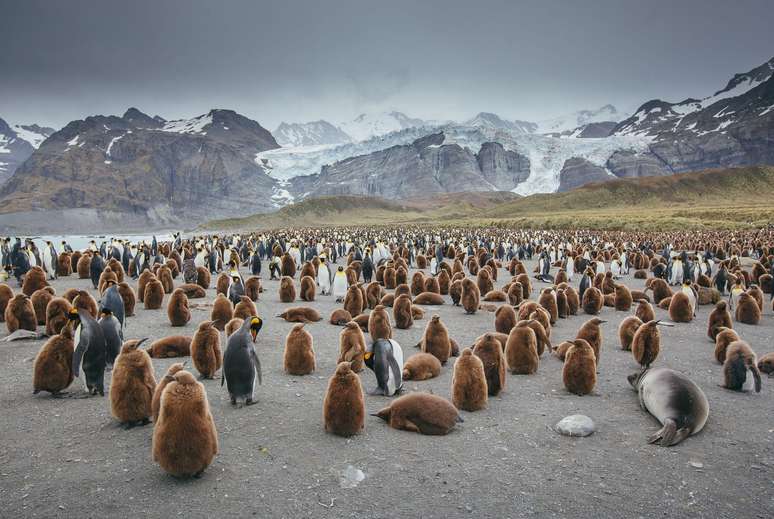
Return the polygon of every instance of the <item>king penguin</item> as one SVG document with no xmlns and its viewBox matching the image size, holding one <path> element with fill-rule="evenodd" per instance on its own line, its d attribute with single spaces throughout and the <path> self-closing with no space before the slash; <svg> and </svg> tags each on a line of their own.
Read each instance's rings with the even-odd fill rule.
<svg viewBox="0 0 774 519">
<path fill-rule="evenodd" d="M 262 319 L 254 316 L 245 320 L 239 330 L 232 334 L 228 339 L 223 362 L 221 386 L 226 382 L 232 405 L 252 405 L 254 401 L 254 394 L 256 375 L 259 383 L 262 383 L 262 373 L 260 361 L 255 350 L 254 344 L 258 333 L 262 326 Z"/>
</svg>

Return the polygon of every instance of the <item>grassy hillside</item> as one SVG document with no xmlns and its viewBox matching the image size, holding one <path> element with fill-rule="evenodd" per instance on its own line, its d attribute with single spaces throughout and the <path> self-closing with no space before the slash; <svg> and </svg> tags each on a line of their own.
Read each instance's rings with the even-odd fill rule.
<svg viewBox="0 0 774 519">
<path fill-rule="evenodd" d="M 389 201 L 375 197 L 343 196 L 322 197 L 303 201 L 267 215 L 254 215 L 243 218 L 215 221 L 205 224 L 206 229 L 262 229 L 286 226 L 301 226 L 412 223 L 491 225 L 540 228 L 576 228 L 652 230 L 748 228 L 766 226 L 774 221 L 774 167 L 762 166 L 707 171 L 669 176 L 619 180 L 587 185 L 569 192 L 519 197 L 510 193 L 456 193 L 398 201 Z"/>
</svg>

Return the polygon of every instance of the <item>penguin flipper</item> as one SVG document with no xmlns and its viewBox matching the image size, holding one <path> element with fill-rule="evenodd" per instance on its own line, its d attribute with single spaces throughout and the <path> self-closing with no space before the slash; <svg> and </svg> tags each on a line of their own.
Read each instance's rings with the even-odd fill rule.
<svg viewBox="0 0 774 519">
<path fill-rule="evenodd" d="M 88 350 L 88 340 L 86 341 L 83 340 L 83 335 L 81 335 L 81 339 L 78 344 L 73 354 L 72 361 L 72 369 L 74 377 L 78 377 L 79 375 L 81 363 L 84 356 Z"/>
<path fill-rule="evenodd" d="M 254 348 L 251 348 L 250 355 L 253 363 L 255 367 L 259 383 L 262 384 L 262 371 L 260 361 Z"/>
</svg>

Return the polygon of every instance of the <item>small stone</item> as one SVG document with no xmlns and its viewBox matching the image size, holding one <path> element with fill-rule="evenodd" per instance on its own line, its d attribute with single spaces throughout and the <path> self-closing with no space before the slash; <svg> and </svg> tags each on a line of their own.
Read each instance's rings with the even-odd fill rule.
<svg viewBox="0 0 774 519">
<path fill-rule="evenodd" d="M 696 461 L 690 461 L 689 464 L 691 467 L 699 469 L 704 467 L 703 463 Z"/>
<path fill-rule="evenodd" d="M 585 437 L 590 435 L 595 432 L 595 425 L 592 419 L 584 415 L 572 415 L 564 418 L 557 423 L 555 427 L 556 431 L 565 436 L 580 437 Z"/>
</svg>

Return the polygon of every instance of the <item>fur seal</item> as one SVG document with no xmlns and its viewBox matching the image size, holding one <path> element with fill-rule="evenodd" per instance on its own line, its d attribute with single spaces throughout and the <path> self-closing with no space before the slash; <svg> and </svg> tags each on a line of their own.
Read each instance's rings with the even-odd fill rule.
<svg viewBox="0 0 774 519">
<path fill-rule="evenodd" d="M 353 436 L 364 428 L 365 408 L 364 397 L 360 379 L 352 370 L 349 362 L 339 362 L 334 374 L 329 380 L 323 404 L 323 421 L 326 432 L 345 437 Z"/>
<path fill-rule="evenodd" d="M 705 424 L 709 414 L 709 403 L 701 388 L 683 374 L 667 368 L 650 368 L 636 374 L 629 375 L 628 379 L 633 388 L 638 391 L 641 407 L 655 417 L 663 426 L 660 430 L 648 437 L 648 443 L 657 443 L 664 447 L 676 445 L 689 436 L 700 432 Z"/>
<path fill-rule="evenodd" d="M 456 407 L 444 398 L 432 394 L 415 392 L 403 396 L 395 400 L 391 404 L 374 415 L 388 423 L 391 428 L 429 435 L 446 435 L 453 429 L 456 424 L 463 421 Z"/>
</svg>

